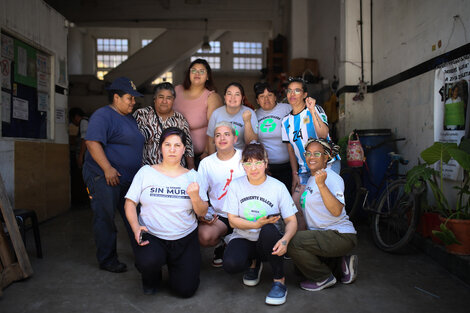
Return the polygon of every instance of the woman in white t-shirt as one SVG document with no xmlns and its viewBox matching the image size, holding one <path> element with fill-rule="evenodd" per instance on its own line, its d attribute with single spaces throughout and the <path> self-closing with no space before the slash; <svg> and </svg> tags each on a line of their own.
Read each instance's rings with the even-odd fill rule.
<svg viewBox="0 0 470 313">
<path fill-rule="evenodd" d="M 191 297 L 198 289 L 201 258 L 199 246 L 196 215 L 204 216 L 207 212 L 208 206 L 206 193 L 199 188 L 200 183 L 197 171 L 185 169 L 180 163 L 181 159 L 184 154 L 186 138 L 183 131 L 175 127 L 169 127 L 162 132 L 159 143 L 159 148 L 163 158 L 160 164 L 143 166 L 136 174 L 126 195 L 125 209 L 126 215 L 138 245 L 135 250 L 135 263 L 142 276 L 143 289 L 145 294 L 154 294 L 161 279 L 161 267 L 167 263 L 168 268 L 170 285 L 173 291 L 182 297 Z M 136 208 L 138 203 L 142 204 L 138 216 Z"/>
<path fill-rule="evenodd" d="M 287 250 L 287 245 L 297 230 L 296 207 L 287 189 L 283 183 L 265 174 L 268 162 L 267 154 L 262 144 L 252 143 L 244 147 L 242 154 L 242 163 L 247 175 L 233 180 L 224 203 L 223 211 L 227 212 L 230 225 L 235 229 L 224 253 L 223 264 L 224 270 L 230 273 L 244 272 L 243 283 L 248 286 L 258 285 L 263 265 L 261 261 L 269 261 L 273 274 L 273 285 L 265 300 L 266 304 L 277 305 L 285 303 L 287 294 L 283 267 L 284 255 Z M 281 234 L 279 224 L 281 216 L 285 224 L 285 233 Z"/>
<path fill-rule="evenodd" d="M 347 255 L 357 245 L 356 231 L 344 209 L 344 183 L 342 178 L 331 169 L 327 167 L 327 162 L 335 157 L 340 148 L 325 139 L 311 139 L 306 142 L 304 155 L 311 174 L 300 200 L 301 210 L 298 215 L 303 215 L 308 229 L 299 231 L 290 242 L 288 252 L 295 265 L 306 278 L 300 285 L 303 290 L 316 291 L 335 285 L 336 281 L 333 271 L 338 270 L 342 283 L 349 284 L 353 282 L 357 275 L 357 255 Z"/>
</svg>

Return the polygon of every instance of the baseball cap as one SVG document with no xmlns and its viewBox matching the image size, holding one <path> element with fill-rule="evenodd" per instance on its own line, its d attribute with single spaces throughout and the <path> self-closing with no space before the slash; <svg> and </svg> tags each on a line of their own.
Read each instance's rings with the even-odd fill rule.
<svg viewBox="0 0 470 313">
<path fill-rule="evenodd" d="M 117 90 L 124 91 L 124 92 L 136 97 L 143 97 L 143 94 L 139 93 L 137 90 L 135 85 L 133 81 L 126 77 L 119 77 L 114 80 L 111 85 L 106 88 L 108 90 Z"/>
</svg>

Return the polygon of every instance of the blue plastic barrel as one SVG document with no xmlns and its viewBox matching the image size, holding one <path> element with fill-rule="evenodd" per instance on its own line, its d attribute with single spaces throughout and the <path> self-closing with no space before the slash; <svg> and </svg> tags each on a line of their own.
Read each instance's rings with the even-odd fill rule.
<svg viewBox="0 0 470 313">
<path fill-rule="evenodd" d="M 366 188 L 370 191 L 369 196 L 374 198 L 379 196 L 380 192 L 377 188 L 380 184 L 386 172 L 391 159 L 388 153 L 396 151 L 396 143 L 393 141 L 391 129 L 368 129 L 366 130 L 357 130 L 359 137 L 365 153 L 366 161 L 369 171 L 365 170 L 363 179 Z M 397 166 L 391 170 L 393 174 L 397 174 Z"/>
</svg>

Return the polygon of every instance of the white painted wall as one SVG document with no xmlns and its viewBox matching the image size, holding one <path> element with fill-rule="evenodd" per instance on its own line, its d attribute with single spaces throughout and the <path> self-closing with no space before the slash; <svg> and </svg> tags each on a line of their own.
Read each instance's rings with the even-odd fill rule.
<svg viewBox="0 0 470 313">
<path fill-rule="evenodd" d="M 373 84 L 378 83 L 430 59 L 467 44 L 470 38 L 465 29 L 470 31 L 470 6 L 467 0 L 426 0 L 404 1 L 373 0 Z M 408 166 L 401 166 L 402 173 L 418 163 L 418 158 L 421 151 L 432 144 L 434 140 L 434 106 L 433 101 L 434 69 L 421 75 L 367 95 L 365 100 L 360 103 L 352 101 L 353 93 L 346 93 L 340 96 L 345 108 L 345 113 L 339 124 L 339 136 L 345 135 L 353 129 L 390 128 L 396 137 L 407 137 L 406 141 L 397 143 L 398 151 L 411 161 Z M 359 61 L 355 20 L 358 15 L 358 0 L 341 0 L 341 31 L 342 42 L 341 58 L 346 61 L 340 68 L 340 86 L 356 84 L 361 70 L 350 63 Z M 366 82 L 370 77 L 370 41 L 365 40 L 365 70 Z M 370 23 L 365 18 L 370 14 L 364 12 L 364 34 L 367 39 Z M 449 192 L 448 197 L 450 202 L 455 202 L 454 196 Z M 444 187 L 448 189 L 454 182 L 446 182 Z M 368 1 L 363 1 L 364 9 L 368 9 Z M 441 39 L 441 48 L 437 45 Z M 457 14 L 461 18 L 453 18 Z"/>
<path fill-rule="evenodd" d="M 390 1 L 382 0 L 374 0 L 374 82 L 381 81 L 437 56 L 468 43 L 470 38 L 470 34 L 465 34 L 464 27 L 470 32 L 470 6 L 468 1 L 458 0 L 441 1 L 437 0 L 400 1 L 391 7 Z M 396 131 L 401 136 L 407 137 L 408 141 L 404 144 L 402 152 L 410 159 L 412 165 L 417 164 L 417 157 L 422 150 L 432 144 L 434 140 L 433 132 L 434 126 L 434 101 L 433 97 L 434 71 L 430 71 L 417 77 L 374 93 L 373 110 L 374 119 L 384 127 Z M 460 15 L 460 20 L 453 20 L 456 14 Z M 437 46 L 439 39 L 442 43 L 441 49 Z M 433 44 L 437 45 L 436 50 L 432 51 Z"/>
<path fill-rule="evenodd" d="M 318 60 L 320 74 L 332 83 L 334 75 L 338 76 L 340 41 L 340 23 L 341 19 L 340 13 L 340 0 L 323 0 L 321 1 L 308 1 L 308 22 L 307 26 L 308 32 L 308 53 L 306 57 Z M 337 41 L 335 53 L 334 40 L 335 36 Z M 336 56 L 336 68 L 334 59 Z"/>
<path fill-rule="evenodd" d="M 340 86 L 351 85 L 357 85 L 361 76 L 361 31 L 359 23 L 360 19 L 360 0 L 342 0 L 341 5 L 341 20 L 340 24 L 342 29 L 341 34 L 341 49 L 339 62 L 340 82 Z M 370 0 L 363 0 L 362 3 L 363 43 L 364 81 L 371 82 L 370 73 Z"/>
<path fill-rule="evenodd" d="M 291 54 L 291 58 L 306 58 L 309 54 L 308 50 L 309 46 L 309 40 L 310 40 L 308 27 L 307 27 L 309 19 L 309 9 L 307 0 L 291 0 L 291 34 L 290 38 Z"/>
<path fill-rule="evenodd" d="M 432 58 L 454 49 L 470 41 L 470 4 L 468 0 L 416 0 L 412 1 L 400 0 L 396 1 L 374 0 L 374 23 L 373 27 L 374 39 L 374 83 L 381 81 Z M 440 39 L 442 44 L 441 49 L 437 46 Z M 460 19 L 454 20 L 454 15 L 459 15 Z M 436 51 L 432 50 L 432 45 L 436 45 Z"/>
</svg>

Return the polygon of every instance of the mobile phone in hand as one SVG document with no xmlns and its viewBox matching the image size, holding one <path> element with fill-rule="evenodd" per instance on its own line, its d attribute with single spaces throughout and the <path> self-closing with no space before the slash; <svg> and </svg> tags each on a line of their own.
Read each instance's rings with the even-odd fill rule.
<svg viewBox="0 0 470 313">
<path fill-rule="evenodd" d="M 139 237 L 139 243 L 140 245 L 143 241 L 143 234 L 147 232 L 143 231 L 141 231 Z"/>
<path fill-rule="evenodd" d="M 267 218 L 279 216 L 282 214 L 280 213 L 276 213 L 274 214 L 270 214 L 266 216 Z"/>
</svg>

